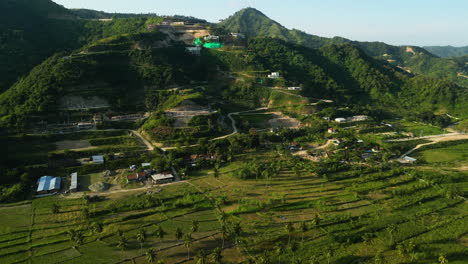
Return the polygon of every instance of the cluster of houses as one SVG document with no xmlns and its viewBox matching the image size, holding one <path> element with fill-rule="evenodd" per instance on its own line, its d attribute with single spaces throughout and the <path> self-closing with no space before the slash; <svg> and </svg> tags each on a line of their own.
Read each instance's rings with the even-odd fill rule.
<svg viewBox="0 0 468 264">
<path fill-rule="evenodd" d="M 123 115 L 115 116 L 111 117 L 111 121 L 136 121 L 142 119 L 144 116 L 141 114 L 130 114 L 128 115 Z"/>
<path fill-rule="evenodd" d="M 170 172 L 159 172 L 159 173 L 152 169 L 151 168 L 151 164 L 149 163 L 142 163 L 140 167 L 144 169 L 140 171 L 137 171 L 138 167 L 135 165 L 130 166 L 130 170 L 134 172 L 133 173 L 129 175 L 127 175 L 127 183 L 138 182 L 148 182 L 148 181 L 154 184 L 163 184 L 173 182 L 175 178 Z"/>
</svg>

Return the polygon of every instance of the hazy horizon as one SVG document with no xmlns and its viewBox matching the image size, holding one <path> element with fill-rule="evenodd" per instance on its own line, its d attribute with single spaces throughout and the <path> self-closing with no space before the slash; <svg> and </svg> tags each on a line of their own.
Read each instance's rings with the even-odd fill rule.
<svg viewBox="0 0 468 264">
<path fill-rule="evenodd" d="M 92 1 L 88 0 L 53 0 L 57 3 L 69 8 L 83 8 L 114 13 L 156 13 L 160 15 L 179 15 L 192 16 L 214 22 L 224 19 L 245 7 L 253 7 L 290 29 L 295 28 L 311 34 L 326 37 L 338 36 L 360 41 L 379 41 L 395 45 L 438 46 L 449 46 L 459 47 L 468 45 L 468 19 L 465 13 L 468 8 L 468 1 L 458 0 L 445 1 L 441 0 L 414 0 L 410 2 L 402 0 L 382 0 L 377 3 L 372 0 L 335 0 L 326 2 L 314 0 L 310 1 L 300 0 L 286 3 L 279 1 L 255 0 L 214 0 L 192 1 L 173 0 L 169 3 L 159 0 L 135 0 L 131 1 L 109 0 Z"/>
</svg>

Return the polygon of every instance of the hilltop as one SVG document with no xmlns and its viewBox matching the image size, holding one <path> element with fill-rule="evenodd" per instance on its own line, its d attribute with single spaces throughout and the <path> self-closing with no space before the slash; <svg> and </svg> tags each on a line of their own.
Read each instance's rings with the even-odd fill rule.
<svg viewBox="0 0 468 264">
<path fill-rule="evenodd" d="M 389 63 L 416 74 L 423 74 L 438 78 L 447 78 L 464 86 L 468 86 L 468 81 L 464 78 L 460 78 L 458 73 L 462 72 L 466 72 L 465 66 L 452 59 L 440 58 L 432 54 L 423 48 L 414 46 L 394 46 L 381 42 L 364 42 L 354 41 L 339 37 L 331 38 L 325 38 L 305 33 L 296 29 L 290 30 L 286 28 L 279 23 L 269 18 L 261 12 L 253 8 L 247 8 L 239 11 L 221 22 L 220 25 L 233 32 L 242 32 L 251 37 L 261 36 L 278 38 L 298 44 L 313 48 L 318 48 L 332 44 L 350 43 L 362 49 L 370 56 L 387 61 Z"/>
</svg>

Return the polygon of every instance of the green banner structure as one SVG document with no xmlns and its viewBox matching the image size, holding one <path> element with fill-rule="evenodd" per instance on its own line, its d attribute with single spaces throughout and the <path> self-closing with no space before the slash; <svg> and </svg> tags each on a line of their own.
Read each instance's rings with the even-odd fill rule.
<svg viewBox="0 0 468 264">
<path fill-rule="evenodd" d="M 197 46 L 202 46 L 203 44 L 202 40 L 200 38 L 196 38 L 194 41 L 194 44 Z"/>
<path fill-rule="evenodd" d="M 224 47 L 224 44 L 218 42 L 214 42 L 212 43 L 205 43 L 203 46 L 203 47 L 211 49 L 218 49 Z"/>
</svg>

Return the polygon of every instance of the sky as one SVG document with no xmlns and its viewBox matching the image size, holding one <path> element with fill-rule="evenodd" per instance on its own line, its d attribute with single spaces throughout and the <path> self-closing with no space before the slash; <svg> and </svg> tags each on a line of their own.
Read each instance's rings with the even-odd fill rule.
<svg viewBox="0 0 468 264">
<path fill-rule="evenodd" d="M 380 41 L 395 45 L 413 45 L 422 46 L 441 45 L 464 46 L 468 45 L 468 0 L 286 0 L 142 0 L 52 0 L 68 8 L 85 8 L 108 12 L 127 13 L 156 13 L 160 15 L 185 15 L 205 19 L 211 22 L 215 22 L 228 17 L 240 9 L 252 6 L 288 28 L 299 29 L 308 33 L 325 37 L 339 36 L 358 41 Z"/>
</svg>

